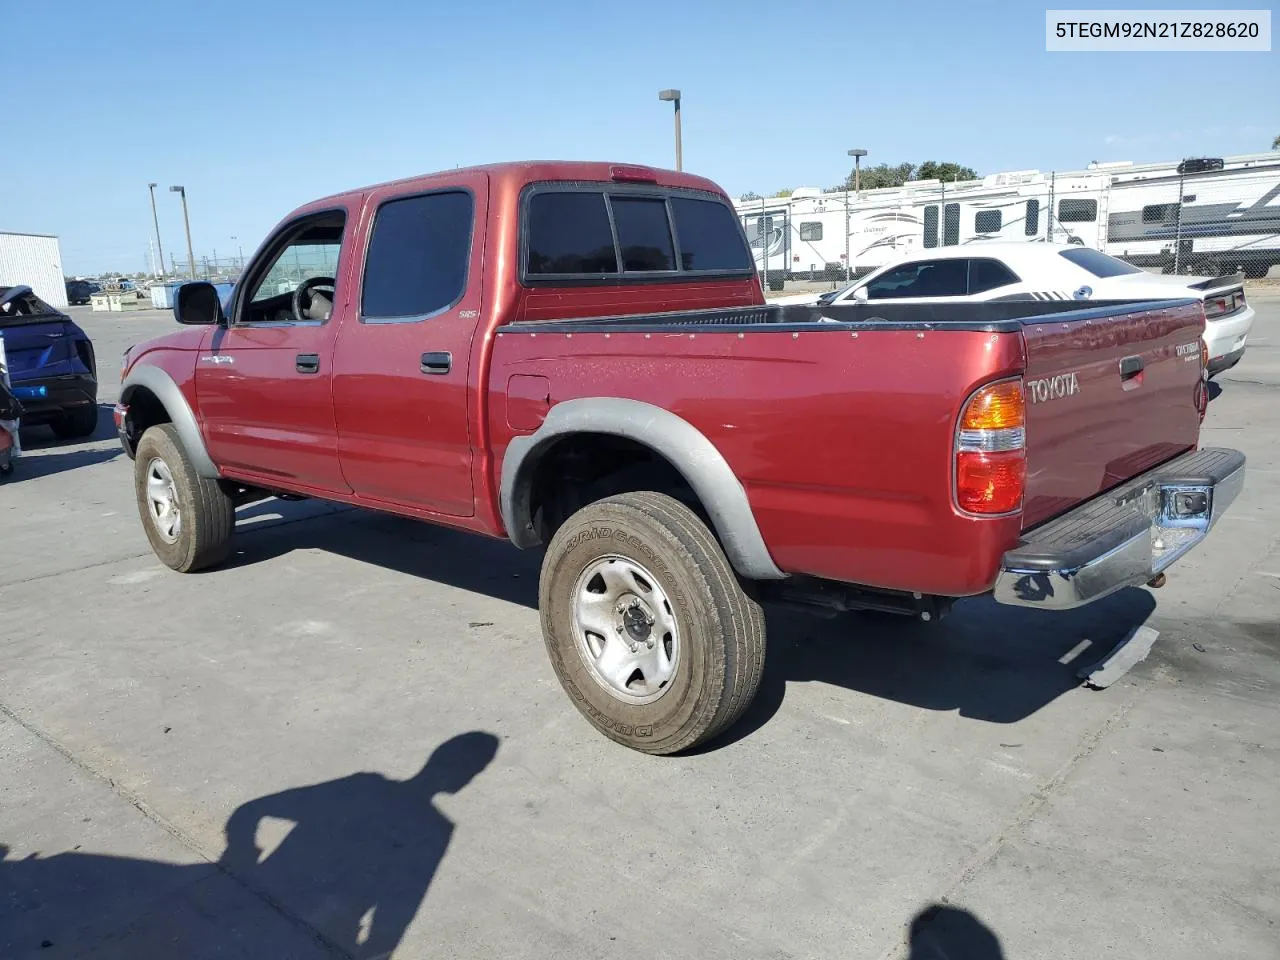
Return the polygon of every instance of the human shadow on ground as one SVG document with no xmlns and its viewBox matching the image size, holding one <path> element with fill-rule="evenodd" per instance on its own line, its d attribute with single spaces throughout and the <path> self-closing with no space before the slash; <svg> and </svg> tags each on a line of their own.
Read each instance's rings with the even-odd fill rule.
<svg viewBox="0 0 1280 960">
<path fill-rule="evenodd" d="M 747 736 L 765 724 L 781 706 L 789 683 L 817 681 L 927 709 L 958 712 L 963 717 L 995 723 L 1013 723 L 1032 714 L 1080 683 L 1075 674 L 1083 664 L 1097 661 L 1153 612 L 1156 603 L 1147 591 L 1134 588 L 1073 611 L 1049 612 L 998 605 L 988 597 L 959 601 L 949 616 L 930 624 L 888 614 L 846 614 L 827 620 L 811 613 L 778 606 L 768 606 L 768 649 L 761 689 L 740 722 L 705 747 L 713 750 Z M 280 526 L 237 538 L 233 565 L 260 563 L 299 549 L 321 549 L 366 563 L 536 609 L 540 552 L 518 550 L 507 543 L 391 516 L 350 509 L 330 517 Z M 1084 649 L 1065 663 L 1059 661 L 1086 640 Z"/>
<path fill-rule="evenodd" d="M 908 931 L 909 960 L 1004 960 L 1004 954 L 998 936 L 969 911 L 942 904 L 933 904 L 920 912 L 912 921 Z"/>
<path fill-rule="evenodd" d="M 417 912 L 447 850 L 455 825 L 432 804 L 435 795 L 459 792 L 490 764 L 499 745 L 493 734 L 474 731 L 451 738 L 436 749 L 419 772 L 403 782 L 366 771 L 252 800 L 235 810 L 225 826 L 226 846 L 217 863 L 177 864 L 75 852 L 10 860 L 8 848 L 0 843 L 0 955 L 8 960 L 31 957 L 170 958 L 342 956 L 359 958 L 390 957 Z M 265 818 L 273 818 L 286 833 L 273 848 L 261 849 L 258 844 Z"/>
</svg>

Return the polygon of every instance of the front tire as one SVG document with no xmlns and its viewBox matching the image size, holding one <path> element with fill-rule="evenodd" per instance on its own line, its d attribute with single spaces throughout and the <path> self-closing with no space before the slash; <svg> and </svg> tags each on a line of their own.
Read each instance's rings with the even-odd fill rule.
<svg viewBox="0 0 1280 960">
<path fill-rule="evenodd" d="M 215 480 L 199 476 L 182 447 L 176 430 L 170 423 L 147 428 L 139 442 L 134 463 L 135 490 L 140 516 L 152 548 L 160 560 L 176 572 L 191 572 L 219 564 L 229 555 L 235 519 L 234 504 Z"/>
<path fill-rule="evenodd" d="M 540 581 L 540 608 L 544 637 L 553 668 L 573 703 L 598 730 L 621 744 L 646 753 L 669 754 L 688 749 L 719 734 L 740 718 L 759 686 L 765 655 L 765 620 L 760 606 L 746 594 L 715 538 L 691 509 L 667 495 L 650 492 L 620 494 L 588 505 L 571 516 L 558 530 L 546 551 Z"/>
</svg>

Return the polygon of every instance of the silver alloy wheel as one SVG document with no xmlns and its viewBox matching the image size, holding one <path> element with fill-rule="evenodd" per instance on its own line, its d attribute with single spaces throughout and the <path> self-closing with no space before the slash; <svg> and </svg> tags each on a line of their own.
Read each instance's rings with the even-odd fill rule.
<svg viewBox="0 0 1280 960">
<path fill-rule="evenodd" d="M 146 492 L 149 516 L 159 535 L 168 543 L 176 542 L 181 532 L 181 517 L 175 485 L 171 472 L 164 460 L 157 457 L 151 460 L 146 469 Z"/>
<path fill-rule="evenodd" d="M 678 668 L 680 655 L 679 626 L 672 607 L 657 578 L 637 562 L 621 556 L 605 556 L 590 563 L 579 576 L 573 592 L 573 626 L 576 645 L 594 680 L 615 698 L 628 703 L 647 705 L 667 692 Z"/>
</svg>

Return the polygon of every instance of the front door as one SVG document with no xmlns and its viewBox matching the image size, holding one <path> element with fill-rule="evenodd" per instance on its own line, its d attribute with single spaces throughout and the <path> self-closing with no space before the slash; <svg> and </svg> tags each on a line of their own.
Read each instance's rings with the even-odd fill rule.
<svg viewBox="0 0 1280 960">
<path fill-rule="evenodd" d="M 224 471 L 239 477 L 317 492 L 350 492 L 340 473 L 331 391 L 334 341 L 342 319 L 350 245 L 342 243 L 348 212 L 338 209 L 303 217 L 285 226 L 250 267 L 234 297 L 227 326 L 215 329 L 197 359 L 196 390 L 210 456 Z"/>
<path fill-rule="evenodd" d="M 474 514 L 472 412 L 476 400 L 469 376 L 471 346 L 482 308 L 482 266 L 488 193 L 488 176 L 481 173 L 451 177 L 437 190 L 407 194 L 403 187 L 387 187 L 368 195 L 362 235 L 368 235 L 359 302 L 352 304 L 352 321 L 343 324 L 335 357 L 333 396 L 343 474 L 356 494 L 370 501 L 463 518 Z"/>
</svg>

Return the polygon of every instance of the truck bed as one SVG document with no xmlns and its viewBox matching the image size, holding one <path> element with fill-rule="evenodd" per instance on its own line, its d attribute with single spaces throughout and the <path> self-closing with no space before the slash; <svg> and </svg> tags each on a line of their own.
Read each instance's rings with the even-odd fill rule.
<svg viewBox="0 0 1280 960">
<path fill-rule="evenodd" d="M 1193 395 L 1199 369 L 1175 364 L 1175 345 L 1198 339 L 1204 317 L 1197 301 L 1089 305 L 1024 302 L 935 305 L 770 306 L 509 324 L 498 329 L 490 381 L 490 429 L 497 473 L 509 438 L 535 429 L 527 392 L 508 385 L 535 382 L 544 408 L 569 399 L 606 396 L 639 399 L 677 413 L 712 441 L 743 484 L 770 553 L 781 570 L 871 586 L 957 596 L 986 592 L 994 582 L 1001 557 L 1021 532 L 1195 445 L 1199 422 Z M 998 378 L 1024 375 L 1049 378 L 1066 369 L 1085 389 L 1055 402 L 1028 403 L 1028 477 L 1026 507 L 1015 515 L 975 518 L 954 505 L 951 483 L 955 432 L 960 409 L 975 389 Z M 1150 351 L 1145 392 L 1121 393 L 1118 357 Z M 1132 399 L 1133 415 L 1119 404 Z"/>
</svg>

